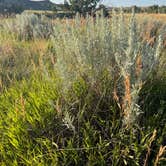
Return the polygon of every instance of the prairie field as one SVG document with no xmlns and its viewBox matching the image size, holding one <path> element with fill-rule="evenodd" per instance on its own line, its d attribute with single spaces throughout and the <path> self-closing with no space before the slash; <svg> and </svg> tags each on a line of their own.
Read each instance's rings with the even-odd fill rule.
<svg viewBox="0 0 166 166">
<path fill-rule="evenodd" d="M 39 16 L 28 12 L 9 18 L 0 18 L 0 165 L 5 166 L 76 166 L 74 165 L 82 166 L 86 165 L 91 166 L 105 166 L 109 165 L 114 166 L 166 166 L 166 41 L 166 14 L 125 14 L 122 10 L 118 12 L 113 11 L 110 18 L 106 18 L 99 14 L 95 18 L 87 15 L 85 19 L 77 14 L 74 19 L 50 19 L 43 15 Z"/>
</svg>

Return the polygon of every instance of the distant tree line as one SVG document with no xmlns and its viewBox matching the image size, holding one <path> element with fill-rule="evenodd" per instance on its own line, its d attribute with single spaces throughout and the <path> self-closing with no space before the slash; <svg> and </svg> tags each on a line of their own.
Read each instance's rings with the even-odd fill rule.
<svg viewBox="0 0 166 166">
<path fill-rule="evenodd" d="M 108 15 L 108 11 L 111 11 L 112 9 L 112 7 L 108 7 L 108 8 L 102 4 L 100 4 L 98 3 L 102 1 L 100 0 L 64 0 L 64 4 L 56 5 L 52 8 L 55 11 L 61 10 L 62 11 L 71 11 L 75 13 L 79 13 L 83 15 L 86 15 L 88 13 L 90 14 L 97 11 L 98 10 L 102 9 L 106 15 Z M 131 13 L 133 8 L 134 8 L 135 12 L 138 13 L 166 13 L 166 6 L 162 6 L 154 5 L 153 6 L 143 7 L 133 6 L 129 7 L 125 7 L 123 8 L 124 12 L 129 13 Z M 115 8 L 115 10 L 119 10 L 119 8 Z"/>
<path fill-rule="evenodd" d="M 153 6 L 145 7 L 140 7 L 136 6 L 128 7 L 124 8 L 124 10 L 126 13 L 130 13 L 132 10 L 132 8 L 134 8 L 136 13 L 166 13 L 166 6 L 162 6 L 154 5 Z"/>
</svg>

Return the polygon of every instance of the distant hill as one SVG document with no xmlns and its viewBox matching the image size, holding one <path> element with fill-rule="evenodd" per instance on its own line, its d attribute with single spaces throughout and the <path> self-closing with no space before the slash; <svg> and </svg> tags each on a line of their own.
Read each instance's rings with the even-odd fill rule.
<svg viewBox="0 0 166 166">
<path fill-rule="evenodd" d="M 40 1 L 23 0 L 0 0 L 0 13 L 2 13 L 6 11 L 10 12 L 14 10 L 13 8 L 17 9 L 16 10 L 16 12 L 22 9 L 23 10 L 31 10 L 29 9 L 34 10 L 51 10 L 55 4 L 48 0 Z"/>
</svg>

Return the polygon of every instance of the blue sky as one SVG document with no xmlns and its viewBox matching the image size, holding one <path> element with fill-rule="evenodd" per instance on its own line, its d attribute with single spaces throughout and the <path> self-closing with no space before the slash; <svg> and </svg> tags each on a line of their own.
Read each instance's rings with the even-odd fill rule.
<svg viewBox="0 0 166 166">
<path fill-rule="evenodd" d="M 166 0 L 103 0 L 103 1 L 105 5 L 114 6 L 130 6 L 134 5 L 141 6 L 145 6 L 157 4 L 160 5 L 166 5 Z M 63 0 L 50 0 L 56 3 L 62 3 L 65 1 Z"/>
</svg>

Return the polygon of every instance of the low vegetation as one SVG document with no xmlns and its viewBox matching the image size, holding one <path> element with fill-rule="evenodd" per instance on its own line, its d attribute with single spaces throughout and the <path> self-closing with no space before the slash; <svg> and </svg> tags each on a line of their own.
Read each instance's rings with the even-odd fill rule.
<svg viewBox="0 0 166 166">
<path fill-rule="evenodd" d="M 149 18 L 142 22 L 135 18 L 135 14 L 130 15 L 130 19 L 126 18 L 122 11 L 117 13 L 113 11 L 111 18 L 104 18 L 101 14 L 95 18 L 88 16 L 84 19 L 78 15 L 73 19 L 51 20 L 31 14 L 22 14 L 13 19 L 4 20 L 0 29 L 0 103 L 0 165 L 4 166 L 17 165 L 81 165 L 146 166 L 150 165 L 161 166 L 166 165 L 166 87 L 166 80 L 165 63 L 166 49 L 164 44 L 166 35 L 165 22 L 160 21 L 153 24 Z M 148 29 L 151 24 L 155 27 Z"/>
</svg>

